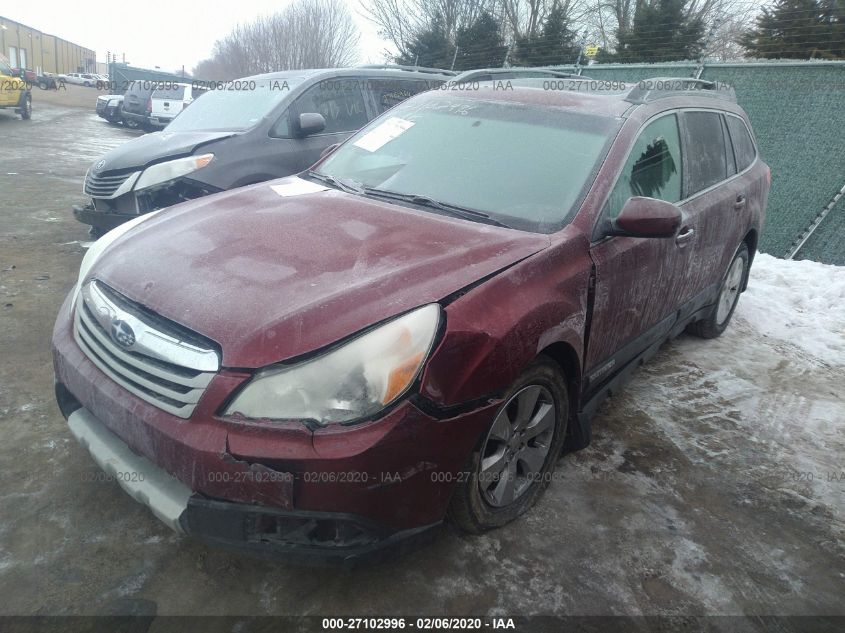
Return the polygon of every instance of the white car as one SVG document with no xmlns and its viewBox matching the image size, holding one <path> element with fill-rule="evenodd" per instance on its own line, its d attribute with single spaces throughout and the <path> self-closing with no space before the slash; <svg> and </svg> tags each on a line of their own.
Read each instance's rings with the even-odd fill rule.
<svg viewBox="0 0 845 633">
<path fill-rule="evenodd" d="M 150 125 L 157 128 L 162 128 L 166 126 L 185 108 L 206 91 L 186 83 L 178 83 L 164 82 L 165 84 L 158 87 L 153 91 L 150 98 L 151 106 L 149 120 Z"/>
<path fill-rule="evenodd" d="M 94 74 L 90 73 L 69 73 L 65 75 L 65 82 L 88 87 L 96 87 L 98 81 L 101 82 L 103 81 Z"/>
</svg>

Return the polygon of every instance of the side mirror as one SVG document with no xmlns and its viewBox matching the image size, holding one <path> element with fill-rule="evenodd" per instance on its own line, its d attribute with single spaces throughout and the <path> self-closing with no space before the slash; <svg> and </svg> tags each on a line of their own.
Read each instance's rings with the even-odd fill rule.
<svg viewBox="0 0 845 633">
<path fill-rule="evenodd" d="M 323 150 L 320 155 L 320 160 L 328 156 L 334 152 L 340 145 L 340 143 L 334 143 Z"/>
<path fill-rule="evenodd" d="M 652 238 L 670 238 L 676 236 L 681 226 L 682 220 L 682 213 L 676 205 L 662 200 L 645 197 L 631 197 L 625 203 L 618 217 L 610 223 L 606 235 Z"/>
<path fill-rule="evenodd" d="M 302 136 L 318 133 L 324 130 L 326 125 L 324 117 L 318 113 L 303 113 L 298 116 L 299 131 Z"/>
</svg>

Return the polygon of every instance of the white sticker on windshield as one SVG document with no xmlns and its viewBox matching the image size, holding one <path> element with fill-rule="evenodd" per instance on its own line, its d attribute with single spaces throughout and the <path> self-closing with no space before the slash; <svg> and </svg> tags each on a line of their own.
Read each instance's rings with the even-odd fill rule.
<svg viewBox="0 0 845 633">
<path fill-rule="evenodd" d="M 288 197 L 318 192 L 327 190 L 329 188 L 319 183 L 315 183 L 296 177 L 275 185 L 269 185 L 274 192 L 283 197 Z"/>
<path fill-rule="evenodd" d="M 414 125 L 414 122 L 409 121 L 396 117 L 391 117 L 353 143 L 354 146 L 359 147 L 370 152 L 374 152 L 390 141 L 396 138 Z"/>
</svg>

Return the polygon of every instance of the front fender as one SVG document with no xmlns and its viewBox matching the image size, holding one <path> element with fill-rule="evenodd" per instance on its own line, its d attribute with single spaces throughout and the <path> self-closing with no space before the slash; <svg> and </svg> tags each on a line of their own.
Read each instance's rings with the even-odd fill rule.
<svg viewBox="0 0 845 633">
<path fill-rule="evenodd" d="M 497 275 L 446 306 L 446 330 L 422 377 L 421 394 L 440 406 L 449 407 L 497 394 L 506 389 L 543 350 L 562 343 L 574 350 L 581 370 L 587 309 L 587 292 L 591 266 L 588 240 L 573 230 L 571 238 L 553 242 L 551 246 Z M 578 380 L 580 376 L 567 376 L 571 380 Z"/>
</svg>

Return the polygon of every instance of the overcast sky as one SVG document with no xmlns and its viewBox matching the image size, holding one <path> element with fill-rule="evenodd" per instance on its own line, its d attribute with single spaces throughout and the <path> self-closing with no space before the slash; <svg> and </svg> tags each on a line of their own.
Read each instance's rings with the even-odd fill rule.
<svg viewBox="0 0 845 633">
<path fill-rule="evenodd" d="M 209 56 L 214 42 L 227 34 L 236 23 L 250 21 L 259 15 L 272 13 L 290 4 L 290 0 L 207 0 L 195 3 L 182 0 L 143 0 L 139 2 L 81 2 L 33 0 L 29 2 L 7 3 L 2 10 L 3 16 L 50 34 L 55 35 L 96 51 L 98 61 L 105 61 L 107 51 L 126 55 L 126 61 L 136 66 L 173 71 L 184 66 L 189 72 L 201 60 Z M 375 25 L 360 15 L 360 0 L 345 0 L 361 33 L 359 63 L 378 63 L 383 61 L 382 51 L 391 45 L 378 37 Z"/>
</svg>

